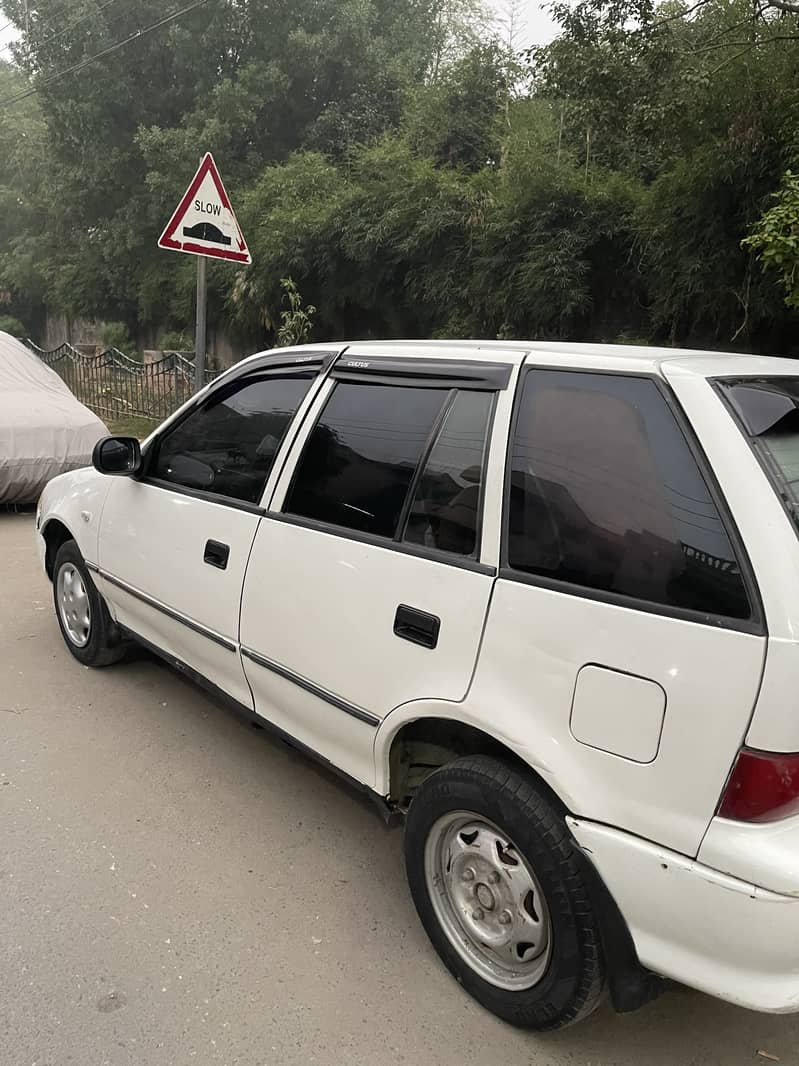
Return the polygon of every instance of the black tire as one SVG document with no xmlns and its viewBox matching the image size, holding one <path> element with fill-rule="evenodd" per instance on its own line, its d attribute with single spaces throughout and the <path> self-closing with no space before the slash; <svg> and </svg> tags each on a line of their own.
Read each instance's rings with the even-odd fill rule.
<svg viewBox="0 0 799 1066">
<path fill-rule="evenodd" d="M 91 574 L 75 542 L 70 539 L 61 546 L 56 556 L 53 572 L 53 592 L 56 617 L 65 643 L 71 654 L 83 665 L 98 668 L 114 664 L 124 657 L 127 647 L 118 628 L 111 618 L 106 605 L 93 582 Z M 59 576 L 62 570 L 68 567 L 78 572 L 88 597 L 90 618 L 88 638 L 85 644 L 79 645 L 66 628 L 59 602 Z"/>
<path fill-rule="evenodd" d="M 463 757 L 430 775 L 412 801 L 405 828 L 405 853 L 407 874 L 414 903 L 429 938 L 450 972 L 479 1003 L 502 1019 L 518 1027 L 547 1031 L 571 1025 L 591 1014 L 602 1000 L 605 970 L 599 924 L 582 870 L 582 860 L 565 825 L 564 816 L 531 776 L 490 756 Z M 454 947 L 432 904 L 425 869 L 425 846 L 438 824 L 453 812 L 469 812 L 482 817 L 508 837 L 535 876 L 549 912 L 549 956 L 545 971 L 534 986 L 521 990 L 502 988 L 485 979 Z"/>
</svg>

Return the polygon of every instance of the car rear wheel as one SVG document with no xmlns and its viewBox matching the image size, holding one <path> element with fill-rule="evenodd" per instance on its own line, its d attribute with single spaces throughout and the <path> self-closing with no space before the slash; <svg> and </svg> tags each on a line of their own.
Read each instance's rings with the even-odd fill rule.
<svg viewBox="0 0 799 1066">
<path fill-rule="evenodd" d="M 406 824 L 405 849 L 408 878 L 416 908 L 432 943 L 453 975 L 485 1008 L 514 1025 L 541 1030 L 558 1029 L 588 1016 L 600 1003 L 605 977 L 599 927 L 582 873 L 582 861 L 566 828 L 563 816 L 531 777 L 495 759 L 481 756 L 459 759 L 431 775 L 422 785 L 412 803 Z"/>
<path fill-rule="evenodd" d="M 102 667 L 119 661 L 126 653 L 126 645 L 92 579 L 91 575 L 75 542 L 70 540 L 63 544 L 57 553 L 53 574 L 53 587 L 55 611 L 64 641 L 74 657 L 85 666 Z"/>
</svg>

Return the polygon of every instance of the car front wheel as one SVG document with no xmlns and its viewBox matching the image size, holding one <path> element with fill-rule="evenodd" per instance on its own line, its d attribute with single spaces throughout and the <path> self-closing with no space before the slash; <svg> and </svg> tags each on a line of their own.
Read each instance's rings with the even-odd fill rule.
<svg viewBox="0 0 799 1066">
<path fill-rule="evenodd" d="M 541 1030 L 558 1029 L 588 1016 L 600 1002 L 604 981 L 604 967 L 598 923 L 582 872 L 582 862 L 560 812 L 532 777 L 489 756 L 460 758 L 429 776 L 413 799 L 406 824 L 405 851 L 409 884 L 419 916 L 437 952 L 458 981 L 486 1008 L 513 1025 Z"/>
<path fill-rule="evenodd" d="M 126 652 L 126 646 L 102 599 L 93 582 L 84 560 L 74 541 L 67 541 L 58 551 L 54 565 L 53 578 L 54 605 L 61 633 L 70 652 L 83 665 L 94 667 L 107 666 L 120 660 Z"/>
</svg>

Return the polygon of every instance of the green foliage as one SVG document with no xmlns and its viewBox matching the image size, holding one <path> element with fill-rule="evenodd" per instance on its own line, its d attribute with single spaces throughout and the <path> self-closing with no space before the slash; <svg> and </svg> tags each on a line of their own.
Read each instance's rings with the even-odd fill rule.
<svg viewBox="0 0 799 1066">
<path fill-rule="evenodd" d="M 785 173 L 780 189 L 773 195 L 774 203 L 752 228 L 750 236 L 744 239 L 742 244 L 756 252 L 765 269 L 776 271 L 785 292 L 785 303 L 790 307 L 799 309 L 799 175 L 789 170 Z"/>
<path fill-rule="evenodd" d="M 475 48 L 445 71 L 437 81 L 421 86 L 410 98 L 406 111 L 404 126 L 409 141 L 418 154 L 430 157 L 440 164 L 465 167 L 474 171 L 497 162 L 501 147 L 500 110 L 508 92 L 508 59 L 496 44 Z"/>
<path fill-rule="evenodd" d="M 245 348 L 331 337 L 454 336 L 612 340 L 617 337 L 775 352 L 797 352 L 799 178 L 789 169 L 799 153 L 799 16 L 742 0 L 556 0 L 560 37 L 529 55 L 525 68 L 493 34 L 479 0 L 217 0 L 86 69 L 0 111 L 0 310 L 34 327 L 44 308 L 110 321 L 141 335 L 192 321 L 196 272 L 190 258 L 156 251 L 155 241 L 204 150 L 215 152 L 254 256 L 249 269 L 209 262 L 209 319 Z M 91 29 L 53 34 L 63 0 L 3 0 L 10 19 L 31 27 L 16 50 L 17 66 L 0 65 L 0 100 L 163 16 L 163 0 L 106 6 L 76 0 L 75 15 L 91 15 Z M 114 346 L 133 351 L 128 332 L 113 336 Z M 182 335 L 171 334 L 167 347 L 191 347 Z"/>
<path fill-rule="evenodd" d="M 304 344 L 308 342 L 314 318 L 317 308 L 310 304 L 303 307 L 301 296 L 295 284 L 291 278 L 281 278 L 281 285 L 284 291 L 288 309 L 281 312 L 281 323 L 277 333 L 278 344 L 285 347 Z"/>
<path fill-rule="evenodd" d="M 232 196 L 257 179 L 264 169 L 302 147 L 321 149 L 343 159 L 351 147 L 371 140 L 399 122 L 404 95 L 435 62 L 444 0 L 235 0 L 218 0 L 93 64 L 85 74 L 66 77 L 38 94 L 47 142 L 42 164 L 30 185 L 36 194 L 37 217 L 27 228 L 26 257 L 15 265 L 14 285 L 21 291 L 30 283 L 28 264 L 36 264 L 49 305 L 73 315 L 107 317 L 149 325 L 185 320 L 192 297 L 191 263 L 156 250 L 155 241 L 204 150 L 216 153 Z M 16 52 L 22 69 L 34 77 L 66 69 L 164 16 L 164 0 L 137 0 L 136 4 L 86 5 L 91 30 L 53 33 L 52 26 L 63 24 L 63 0 L 8 0 L 3 8 L 19 27 L 31 26 Z M 211 271 L 209 301 L 210 320 L 223 313 L 231 271 Z M 70 17 L 81 14 L 81 3 L 70 7 Z"/>
<path fill-rule="evenodd" d="M 15 317 L 8 315 L 0 315 L 0 332 L 8 334 L 16 338 L 21 339 L 26 338 L 27 332 L 23 324 Z"/>
<path fill-rule="evenodd" d="M 127 325 L 121 322 L 110 322 L 103 325 L 100 332 L 102 344 L 107 349 L 113 348 L 133 358 L 136 353 L 136 345 L 131 336 Z"/>
<path fill-rule="evenodd" d="M 184 352 L 193 351 L 194 347 L 194 341 L 192 337 L 184 331 L 173 330 L 165 333 L 161 341 L 161 349 L 165 351 Z"/>
</svg>

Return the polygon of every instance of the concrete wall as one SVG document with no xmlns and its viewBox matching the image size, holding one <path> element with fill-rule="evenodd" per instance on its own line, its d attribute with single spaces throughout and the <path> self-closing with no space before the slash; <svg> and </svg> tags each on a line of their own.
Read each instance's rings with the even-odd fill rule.
<svg viewBox="0 0 799 1066">
<path fill-rule="evenodd" d="M 32 338 L 44 349 L 51 350 L 66 341 L 84 351 L 103 347 L 102 336 L 103 322 L 69 318 L 63 314 L 47 313 L 43 336 Z M 224 330 L 211 327 L 208 334 L 208 367 L 216 369 L 227 368 L 254 351 L 234 342 Z M 139 348 L 147 351 L 160 350 L 165 330 L 145 330 L 138 339 Z"/>
<path fill-rule="evenodd" d="M 57 347 L 66 341 L 77 347 L 101 345 L 100 333 L 103 323 L 89 321 L 81 319 L 69 319 L 66 315 L 47 313 L 45 320 L 44 334 L 41 339 L 33 338 L 43 349 L 50 350 Z"/>
</svg>

